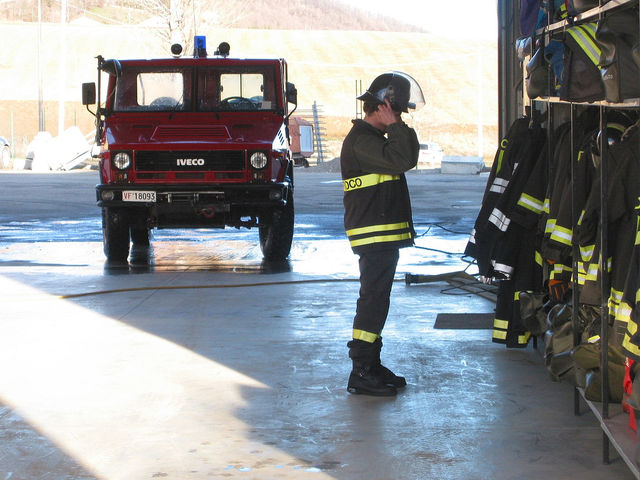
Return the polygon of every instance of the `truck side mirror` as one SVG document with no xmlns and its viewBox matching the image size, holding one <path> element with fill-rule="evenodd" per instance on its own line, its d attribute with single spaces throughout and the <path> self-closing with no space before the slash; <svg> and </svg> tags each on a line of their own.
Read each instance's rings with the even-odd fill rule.
<svg viewBox="0 0 640 480">
<path fill-rule="evenodd" d="M 82 104 L 86 106 L 90 105 L 94 105 L 96 102 L 96 87 L 95 83 L 82 83 Z"/>
<path fill-rule="evenodd" d="M 287 101 L 296 105 L 297 105 L 297 90 L 294 84 L 290 82 L 286 82 L 286 91 Z"/>
</svg>

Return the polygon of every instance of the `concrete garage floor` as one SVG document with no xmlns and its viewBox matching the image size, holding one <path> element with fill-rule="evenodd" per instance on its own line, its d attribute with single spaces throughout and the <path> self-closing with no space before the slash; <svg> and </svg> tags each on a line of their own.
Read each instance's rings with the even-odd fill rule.
<svg viewBox="0 0 640 480">
<path fill-rule="evenodd" d="M 350 364 L 346 349 L 358 287 L 353 274 L 308 273 L 294 267 L 287 271 L 170 269 L 113 271 L 56 265 L 54 258 L 29 265 L 7 262 L 0 265 L 0 480 L 33 479 L 334 479 L 338 480 L 491 479 L 630 479 L 634 476 L 614 453 L 611 465 L 602 465 L 602 430 L 585 406 L 583 415 L 573 415 L 573 390 L 569 385 L 551 382 L 535 349 L 511 350 L 490 342 L 491 330 L 434 330 L 437 313 L 492 313 L 491 301 L 463 291 L 444 292 L 450 285 L 440 282 L 405 286 L 401 266 L 384 335 L 383 362 L 407 378 L 409 384 L 395 399 L 348 395 L 346 385 Z M 158 242 L 157 257 L 189 256 L 189 249 L 202 249 L 202 245 L 175 246 Z M 100 254 L 100 244 L 72 244 L 67 247 Z M 35 255 L 47 245 L 30 245 Z M 19 257 L 20 253 L 10 249 L 3 252 Z M 308 252 L 294 251 L 296 259 Z"/>
</svg>

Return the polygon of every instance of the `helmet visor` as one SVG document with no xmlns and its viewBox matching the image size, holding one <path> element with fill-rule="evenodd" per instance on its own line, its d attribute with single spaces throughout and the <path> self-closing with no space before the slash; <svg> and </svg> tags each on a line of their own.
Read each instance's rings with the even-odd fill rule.
<svg viewBox="0 0 640 480">
<path fill-rule="evenodd" d="M 421 88 L 416 80 L 408 74 L 398 71 L 391 71 L 396 76 L 401 77 L 405 79 L 409 82 L 409 93 L 407 105 L 408 109 L 418 110 L 426 105 L 425 99 Z"/>
<path fill-rule="evenodd" d="M 376 78 L 366 92 L 358 97 L 360 100 L 377 102 L 383 104 L 386 98 L 389 100 L 393 110 L 406 112 L 410 109 L 415 110 L 422 108 L 425 104 L 424 96 L 420 87 L 416 80 L 408 74 L 398 71 L 392 71 L 383 74 Z"/>
</svg>

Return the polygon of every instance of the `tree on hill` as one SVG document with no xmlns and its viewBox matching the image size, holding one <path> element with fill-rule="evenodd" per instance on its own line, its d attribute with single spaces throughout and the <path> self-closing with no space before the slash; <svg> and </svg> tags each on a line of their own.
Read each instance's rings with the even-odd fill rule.
<svg viewBox="0 0 640 480">
<path fill-rule="evenodd" d="M 407 24 L 394 19 L 351 7 L 334 0 L 67 0 L 66 18 L 71 21 L 75 18 L 85 16 L 107 24 L 139 23 L 145 20 L 153 19 L 164 27 L 163 39 L 167 42 L 182 36 L 184 45 L 190 45 L 193 33 L 199 31 L 203 26 L 229 28 L 227 27 L 284 30 L 346 30 L 424 32 L 419 27 Z M 2 0 L 0 4 L 0 17 L 7 21 L 38 22 L 38 0 Z M 60 22 L 60 2 L 51 0 L 41 0 L 41 17 L 44 22 Z"/>
</svg>

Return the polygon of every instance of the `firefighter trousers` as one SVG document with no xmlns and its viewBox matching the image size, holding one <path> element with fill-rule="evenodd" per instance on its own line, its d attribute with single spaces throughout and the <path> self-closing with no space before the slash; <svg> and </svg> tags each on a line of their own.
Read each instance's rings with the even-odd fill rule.
<svg viewBox="0 0 640 480">
<path fill-rule="evenodd" d="M 359 262 L 360 276 L 360 289 L 356 312 L 353 323 L 353 338 L 372 343 L 379 337 L 385 324 L 389 308 L 391 291 L 400 251 L 396 248 L 364 253 L 360 254 Z"/>
</svg>

